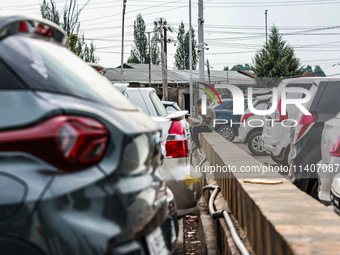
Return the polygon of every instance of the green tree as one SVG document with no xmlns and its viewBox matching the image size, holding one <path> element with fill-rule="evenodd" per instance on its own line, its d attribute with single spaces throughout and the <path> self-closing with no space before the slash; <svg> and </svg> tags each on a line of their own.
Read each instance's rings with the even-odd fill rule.
<svg viewBox="0 0 340 255">
<path fill-rule="evenodd" d="M 154 30 L 153 35 L 151 41 L 151 63 L 155 65 L 159 65 L 161 60 L 160 55 L 159 38 L 160 36 L 158 31 L 157 33 L 157 27 L 158 26 L 154 25 Z"/>
<path fill-rule="evenodd" d="M 234 65 L 232 69 L 230 70 L 235 71 L 243 70 L 245 71 L 249 71 L 251 70 L 251 66 L 250 68 L 249 64 L 245 64 L 244 66 L 241 64 L 237 64 L 239 65 Z"/>
<path fill-rule="evenodd" d="M 294 77 L 301 76 L 304 70 L 300 65 L 300 61 L 295 55 L 293 48 L 284 41 L 277 28 L 274 25 L 271 30 L 271 34 L 268 42 L 261 50 L 256 53 L 253 59 L 253 64 L 252 69 L 256 75 L 256 81 L 259 86 L 263 86 L 270 87 L 277 86 L 282 79 L 290 77 Z"/>
<path fill-rule="evenodd" d="M 314 68 L 314 73 L 318 76 L 323 77 L 327 76 L 326 75 L 319 65 L 316 65 Z"/>
<path fill-rule="evenodd" d="M 313 66 L 308 65 L 307 66 L 304 71 L 305 72 L 310 73 L 314 73 L 312 67 Z"/>
<path fill-rule="evenodd" d="M 134 45 L 131 51 L 131 54 L 128 60 L 128 63 L 141 63 L 143 64 L 148 63 L 148 52 L 147 47 L 148 49 L 148 44 L 147 37 L 145 32 L 146 30 L 146 26 L 141 14 L 138 14 L 136 19 L 134 22 Z"/>
<path fill-rule="evenodd" d="M 178 69 L 182 70 L 186 70 L 190 69 L 190 65 L 189 42 L 190 38 L 189 31 L 185 32 L 185 29 L 183 21 L 181 21 L 178 32 L 177 36 L 177 40 L 178 44 L 175 55 L 175 67 Z M 195 33 L 194 29 L 192 29 L 192 61 L 192 69 L 195 70 L 197 65 L 198 59 L 197 53 L 195 49 L 196 46 Z"/>
<path fill-rule="evenodd" d="M 65 4 L 64 9 L 61 11 L 57 10 L 55 0 L 50 0 L 49 4 L 46 0 L 44 0 L 40 7 L 42 17 L 47 19 L 55 23 L 61 27 L 65 30 L 68 36 L 69 40 L 69 44 L 68 48 L 78 56 L 82 59 L 87 62 L 98 62 L 99 58 L 94 55 L 95 47 L 92 41 L 89 45 L 85 42 L 84 33 L 80 34 L 80 24 L 79 19 L 81 12 L 86 6 L 89 1 L 81 8 L 78 7 L 77 0 L 71 0 Z M 61 22 L 61 17 L 63 18 Z"/>
<path fill-rule="evenodd" d="M 229 71 L 229 66 L 225 66 L 223 70 L 225 71 Z"/>
</svg>

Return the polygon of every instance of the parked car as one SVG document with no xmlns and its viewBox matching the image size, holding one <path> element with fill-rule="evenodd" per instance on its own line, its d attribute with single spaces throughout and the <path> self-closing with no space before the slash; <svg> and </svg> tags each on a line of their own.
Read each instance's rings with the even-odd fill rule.
<svg viewBox="0 0 340 255">
<path fill-rule="evenodd" d="M 170 114 L 177 111 L 182 111 L 181 109 L 176 102 L 168 101 L 162 101 L 162 103 L 164 106 L 168 114 Z M 190 127 L 188 121 L 187 122 L 186 118 L 188 115 L 188 110 L 187 113 L 185 116 L 183 116 L 181 121 L 184 126 L 187 135 L 187 139 L 189 139 L 191 135 L 190 132 Z"/>
<path fill-rule="evenodd" d="M 169 254 L 174 248 L 177 239 L 178 223 L 171 192 L 167 192 L 160 169 L 161 158 L 160 131 L 157 125 L 147 115 L 132 104 L 102 76 L 65 47 L 67 40 L 67 34 L 53 23 L 46 20 L 31 18 L 24 16 L 6 16 L 0 15 L 0 113 L 1 117 L 0 124 L 0 254 L 54 255 L 65 254 L 81 255 L 110 254 Z"/>
<path fill-rule="evenodd" d="M 340 214 L 340 175 L 338 172 L 338 174 L 334 176 L 331 186 L 330 197 L 331 201 L 333 205 L 334 210 L 339 216 Z"/>
<path fill-rule="evenodd" d="M 149 115 L 162 127 L 162 148 L 164 157 L 163 162 L 164 177 L 168 186 L 174 195 L 177 206 L 177 213 L 179 217 L 196 210 L 196 204 L 202 193 L 203 183 L 202 174 L 198 172 L 196 173 L 193 166 L 189 165 L 189 157 L 188 142 L 185 129 L 182 122 L 184 116 L 189 112 L 185 111 L 177 111 L 170 114 L 167 113 L 165 108 L 158 96 L 154 88 L 132 88 L 128 87 L 124 92 L 128 99 L 140 108 Z"/>
<path fill-rule="evenodd" d="M 266 153 L 262 147 L 261 140 L 263 125 L 265 124 L 263 120 L 263 116 L 253 114 L 248 108 L 241 117 L 241 123 L 245 124 L 240 124 L 239 131 L 239 142 L 246 144 L 250 152 L 254 155 L 265 155 Z M 272 95 L 264 95 L 262 96 L 258 96 L 253 103 L 253 106 L 258 110 L 263 110 L 267 109 L 268 103 Z"/>
<path fill-rule="evenodd" d="M 285 88 L 303 88 L 309 90 L 311 87 L 315 77 L 308 77 L 306 78 L 299 78 L 285 79 L 279 84 L 278 89 L 278 97 L 276 110 L 272 114 L 265 116 L 267 120 L 263 128 L 261 139 L 263 148 L 272 158 L 276 162 L 284 165 L 288 165 L 288 157 L 290 149 L 290 128 L 283 126 L 282 123 L 283 122 L 287 123 L 284 125 L 289 126 L 293 125 L 293 121 L 297 119 L 297 114 L 301 111 L 294 105 L 288 104 L 286 109 L 287 115 L 283 115 L 281 111 L 281 99 L 280 92 Z M 289 92 L 285 95 L 287 99 L 300 99 L 304 96 L 303 93 L 295 92 Z M 273 99 L 271 100 L 268 106 L 268 110 L 272 105 Z"/>
<path fill-rule="evenodd" d="M 176 111 L 181 111 L 181 110 L 177 103 L 176 102 L 168 101 L 162 101 L 162 105 L 163 104 L 165 108 L 168 113 L 169 114 Z"/>
<path fill-rule="evenodd" d="M 238 130 L 239 124 L 232 124 L 231 126 L 231 123 L 239 123 L 241 119 L 241 115 L 234 115 L 233 112 L 233 100 L 231 99 L 222 99 L 222 105 L 220 104 L 214 107 L 213 108 L 215 112 L 216 116 L 216 122 L 214 130 L 222 136 L 229 141 L 233 141 L 236 135 L 237 137 L 238 134 Z M 248 109 L 247 103 L 247 99 L 244 99 L 244 109 Z"/>
<path fill-rule="evenodd" d="M 324 127 L 321 138 L 321 151 L 322 159 L 318 166 L 318 171 L 317 171 L 319 183 L 318 193 L 318 197 L 320 201 L 326 204 L 330 204 L 331 202 L 330 192 L 333 179 L 336 174 L 340 173 L 340 111 L 335 117 L 325 122 Z"/>
<path fill-rule="evenodd" d="M 312 97 L 310 101 L 305 104 L 306 109 L 312 114 L 310 115 L 299 114 L 297 120 L 297 126 L 291 129 L 291 139 L 290 144 L 291 150 L 289 156 L 290 163 L 296 166 L 297 170 L 292 172 L 293 183 L 302 190 L 316 198 L 318 197 L 318 178 L 316 172 L 310 170 L 322 159 L 321 152 L 321 137 L 324 127 L 324 123 L 335 116 L 340 110 L 340 79 L 333 79 L 328 78 L 321 80 L 317 80 L 314 82 L 309 90 Z"/>
</svg>

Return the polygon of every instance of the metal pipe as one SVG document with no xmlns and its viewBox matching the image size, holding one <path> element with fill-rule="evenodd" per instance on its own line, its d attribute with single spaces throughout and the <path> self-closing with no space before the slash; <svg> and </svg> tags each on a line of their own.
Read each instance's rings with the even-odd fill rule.
<svg viewBox="0 0 340 255">
<path fill-rule="evenodd" d="M 236 245 L 240 251 L 242 255 L 249 255 L 249 253 L 247 249 L 242 241 L 239 236 L 227 212 L 227 211 L 224 210 L 223 213 L 224 218 L 226 222 L 231 233 L 233 239 Z"/>
<path fill-rule="evenodd" d="M 244 255 L 249 255 L 249 252 L 240 238 L 236 230 L 234 225 L 229 216 L 227 211 L 223 209 L 222 214 L 227 224 L 233 239 L 241 254 Z M 216 197 L 216 196 L 220 189 L 218 186 L 210 185 L 203 187 L 203 191 L 207 190 L 208 189 L 212 189 L 214 190 L 209 199 L 208 203 L 208 207 L 210 215 L 215 215 L 220 213 L 214 210 L 214 205 L 213 203 Z"/>
</svg>

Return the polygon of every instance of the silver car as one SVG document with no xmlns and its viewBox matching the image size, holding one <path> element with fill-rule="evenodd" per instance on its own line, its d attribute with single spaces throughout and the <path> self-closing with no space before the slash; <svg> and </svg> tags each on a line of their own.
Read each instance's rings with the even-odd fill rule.
<svg viewBox="0 0 340 255">
<path fill-rule="evenodd" d="M 158 96 L 154 88 L 127 88 L 124 93 L 130 101 L 141 108 L 145 112 L 152 117 L 153 120 L 157 122 L 162 129 L 162 150 L 164 156 L 163 165 L 163 174 L 166 181 L 167 185 L 174 194 L 177 207 L 177 213 L 179 217 L 196 210 L 196 204 L 201 195 L 202 191 L 203 181 L 202 174 L 198 172 L 196 173 L 193 166 L 189 162 L 189 158 L 188 141 L 185 129 L 182 123 L 183 117 L 189 112 L 185 111 L 177 111 L 170 114 L 167 113 L 165 108 Z"/>
<path fill-rule="evenodd" d="M 336 174 L 340 172 L 340 111 L 335 117 L 325 122 L 321 140 L 321 146 L 322 160 L 318 166 L 319 187 L 318 192 L 318 197 L 323 203 L 328 204 L 331 202 L 330 192 L 333 179 Z"/>
<path fill-rule="evenodd" d="M 245 123 L 240 125 L 239 130 L 239 141 L 247 145 L 250 152 L 254 155 L 264 155 L 267 153 L 263 149 L 261 143 L 261 137 L 263 126 L 263 116 L 253 114 L 248 108 L 241 118 L 241 123 Z M 264 95 L 262 96 L 258 96 L 254 102 L 253 101 L 253 106 L 258 110 L 263 110 L 267 109 L 269 99 L 271 98 L 271 95 Z"/>
</svg>

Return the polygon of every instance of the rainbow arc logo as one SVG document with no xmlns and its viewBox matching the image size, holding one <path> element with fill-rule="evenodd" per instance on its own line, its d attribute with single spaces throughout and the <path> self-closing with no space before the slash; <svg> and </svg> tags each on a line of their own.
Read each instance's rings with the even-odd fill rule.
<svg viewBox="0 0 340 255">
<path fill-rule="evenodd" d="M 222 102 L 220 97 L 215 89 L 211 86 L 207 84 L 199 82 L 199 84 L 201 84 L 208 88 L 216 95 L 219 100 L 219 101 L 222 106 Z M 215 104 L 216 106 L 217 104 L 217 103 L 214 97 L 211 92 L 206 89 L 200 88 L 199 89 L 205 92 L 211 97 Z"/>
</svg>

